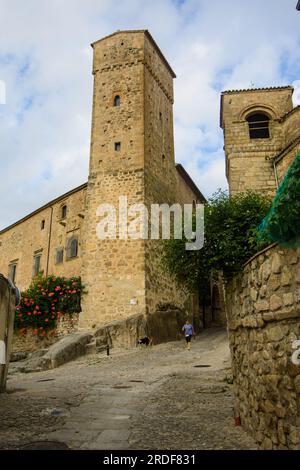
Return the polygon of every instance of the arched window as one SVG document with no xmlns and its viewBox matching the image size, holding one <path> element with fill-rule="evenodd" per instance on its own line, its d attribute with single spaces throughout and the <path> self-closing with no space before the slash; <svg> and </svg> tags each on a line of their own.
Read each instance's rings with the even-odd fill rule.
<svg viewBox="0 0 300 470">
<path fill-rule="evenodd" d="M 266 139 L 270 138 L 269 125 L 270 118 L 265 114 L 264 113 L 260 113 L 251 114 L 251 115 L 247 117 L 247 121 L 249 126 L 249 131 L 250 139 Z"/>
<path fill-rule="evenodd" d="M 114 98 L 114 105 L 115 107 L 119 107 L 121 104 L 121 99 L 119 95 L 116 95 Z"/>
<path fill-rule="evenodd" d="M 77 257 L 78 253 L 78 240 L 76 237 L 72 237 L 68 240 L 67 247 L 67 258 L 69 259 Z"/>
</svg>

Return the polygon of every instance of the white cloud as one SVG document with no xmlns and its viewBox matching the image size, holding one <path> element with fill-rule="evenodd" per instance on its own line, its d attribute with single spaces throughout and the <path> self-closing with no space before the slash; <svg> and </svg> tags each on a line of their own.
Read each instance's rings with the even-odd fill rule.
<svg viewBox="0 0 300 470">
<path fill-rule="evenodd" d="M 220 91 L 225 88 L 248 87 L 252 82 L 257 86 L 269 86 L 300 82 L 300 47 L 299 14 L 295 9 L 295 0 L 253 0 L 247 3 L 236 0 L 187 0 L 183 2 L 167 0 L 63 0 L 14 2 L 10 0 L 0 0 L 0 80 L 5 81 L 7 105 L 0 105 L 0 163 L 1 167 L 0 206 L 0 227 L 4 227 L 58 195 L 86 181 L 88 168 L 92 91 L 92 51 L 88 44 L 118 29 L 131 29 L 148 28 L 177 73 L 175 84 L 175 126 L 176 160 L 183 163 L 203 193 L 209 195 L 220 186 L 226 187 L 222 135 L 219 128 L 219 107 Z M 295 104 L 300 102 L 299 91 L 295 97 Z"/>
</svg>

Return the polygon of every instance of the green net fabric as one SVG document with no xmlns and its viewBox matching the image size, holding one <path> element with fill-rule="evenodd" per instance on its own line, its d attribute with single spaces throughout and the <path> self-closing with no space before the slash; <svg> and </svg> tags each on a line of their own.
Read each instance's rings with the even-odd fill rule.
<svg viewBox="0 0 300 470">
<path fill-rule="evenodd" d="M 294 161 L 288 170 L 283 180 L 278 189 L 269 212 L 259 227 L 258 232 L 258 237 L 261 242 L 276 242 L 285 248 L 294 249 L 300 246 L 300 151 Z"/>
</svg>

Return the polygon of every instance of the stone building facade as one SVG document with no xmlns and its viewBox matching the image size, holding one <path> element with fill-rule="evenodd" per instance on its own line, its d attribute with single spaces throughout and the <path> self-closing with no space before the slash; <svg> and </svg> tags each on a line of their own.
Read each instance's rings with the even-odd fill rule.
<svg viewBox="0 0 300 470">
<path fill-rule="evenodd" d="M 273 245 L 251 259 L 245 266 L 243 272 L 226 285 L 226 302 L 235 394 L 237 398 L 237 408 L 243 426 L 251 433 L 264 450 L 280 449 L 300 449 L 300 348 L 295 346 L 295 341 L 300 340 L 300 249 L 296 250 L 281 249 L 278 245 Z"/>
<path fill-rule="evenodd" d="M 221 125 L 224 135 L 226 162 L 226 172 L 231 194 L 236 194 L 247 189 L 251 189 L 271 195 L 274 195 L 279 183 L 300 147 L 300 106 L 294 108 L 292 100 L 293 88 L 289 86 L 285 87 L 256 89 L 223 92 L 221 96 Z"/>
<path fill-rule="evenodd" d="M 0 270 L 3 275 L 10 277 L 22 291 L 27 288 L 36 273 L 59 275 L 70 277 L 80 275 L 82 262 L 81 249 L 83 223 L 85 211 L 85 203 L 87 183 L 54 200 L 0 232 Z M 71 253 L 71 245 L 74 239 L 78 248 Z"/>
<path fill-rule="evenodd" d="M 144 204 L 150 209 L 150 204 L 203 203 L 205 199 L 182 166 L 175 163 L 173 129 L 173 81 L 175 74 L 147 29 L 117 32 L 92 44 L 94 55 L 93 67 L 94 83 L 89 179 L 87 183 L 54 200 L 18 222 L 0 232 L 0 272 L 10 276 L 21 289 L 27 288 L 33 276 L 38 273 L 68 276 L 81 275 L 86 291 L 83 300 L 83 311 L 80 317 L 80 328 L 89 328 L 137 314 L 152 314 L 159 304 L 169 304 L 189 310 L 195 307 L 194 299 L 175 284 L 174 280 L 164 273 L 161 264 L 162 240 L 125 239 L 118 230 L 116 239 L 98 239 L 97 226 L 100 219 L 98 210 L 99 204 L 112 204 L 118 210 L 120 197 L 127 198 L 128 207 L 134 204 Z"/>
</svg>

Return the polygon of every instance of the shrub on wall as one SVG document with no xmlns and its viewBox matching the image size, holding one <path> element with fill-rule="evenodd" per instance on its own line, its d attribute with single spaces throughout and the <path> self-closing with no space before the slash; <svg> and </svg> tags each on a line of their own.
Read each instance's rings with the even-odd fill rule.
<svg viewBox="0 0 300 470">
<path fill-rule="evenodd" d="M 210 279 L 215 272 L 222 271 L 226 277 L 230 277 L 241 269 L 244 263 L 259 250 L 263 247 L 256 239 L 257 227 L 270 208 L 270 199 L 257 193 L 249 191 L 231 197 L 225 192 L 219 191 L 211 197 L 205 206 L 205 242 L 202 250 L 186 251 L 185 244 L 187 240 L 183 234 L 182 240 L 167 240 L 164 245 L 163 266 L 175 277 L 179 284 L 183 285 L 192 291 L 198 291 L 203 305 L 210 300 Z"/>
<path fill-rule="evenodd" d="M 20 330 L 32 329 L 35 334 L 44 335 L 47 331 L 55 328 L 59 319 L 63 315 L 81 312 L 81 296 L 83 289 L 80 277 L 75 277 L 68 279 L 63 277 L 51 276 L 44 277 L 39 275 L 32 282 L 29 288 L 22 293 L 20 304 L 16 309 L 15 322 L 15 329 Z"/>
</svg>

